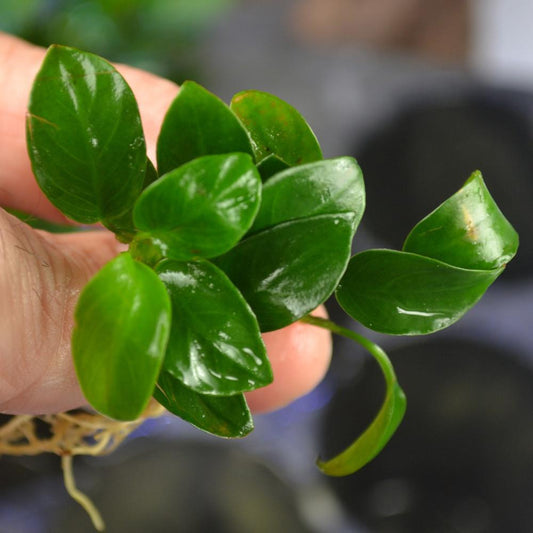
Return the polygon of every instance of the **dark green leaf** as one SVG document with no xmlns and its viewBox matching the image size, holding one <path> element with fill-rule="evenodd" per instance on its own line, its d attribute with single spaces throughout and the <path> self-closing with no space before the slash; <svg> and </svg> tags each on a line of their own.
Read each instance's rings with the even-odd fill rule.
<svg viewBox="0 0 533 533">
<path fill-rule="evenodd" d="M 200 394 L 189 389 L 169 373 L 162 371 L 159 377 L 158 383 L 154 393 L 154 398 L 170 412 L 178 416 L 202 430 L 221 437 L 236 438 L 245 436 L 253 430 L 253 421 L 243 394 L 239 394 L 227 397 L 221 396 L 220 397 Z"/>
<path fill-rule="evenodd" d="M 272 380 L 272 374 L 256 318 L 240 293 L 222 271 L 207 261 L 184 262 L 164 261 L 157 266 L 156 271 L 166 287 L 172 303 L 172 326 L 163 367 L 187 386 L 199 393 L 226 396 L 255 389 L 269 384 Z"/>
<path fill-rule="evenodd" d="M 312 162 L 322 159 L 322 153 L 316 137 L 305 120 L 294 107 L 275 96 L 259 91 L 251 90 L 238 93 L 234 96 L 230 105 L 232 111 L 238 116 L 250 135 L 256 161 L 259 163 L 272 154 L 282 161 L 291 166 Z"/>
<path fill-rule="evenodd" d="M 346 212 L 355 212 L 354 225 L 354 232 L 361 219 L 365 206 L 365 195 L 363 178 L 359 167 L 354 159 L 349 157 L 344 157 L 336 159 L 316 162 L 288 169 L 272 177 L 263 187 L 261 206 L 250 232 L 255 232 L 291 220 L 325 214 L 336 214 Z"/>
<path fill-rule="evenodd" d="M 390 360 L 382 349 L 367 339 L 356 333 L 322 318 L 308 316 L 302 320 L 307 323 L 323 327 L 337 334 L 342 335 L 360 344 L 370 352 L 380 366 L 386 382 L 386 393 L 384 401 L 380 410 L 371 424 L 349 447 L 336 456 L 326 461 L 318 460 L 317 465 L 325 474 L 333 476 L 343 476 L 351 474 L 363 467 L 378 454 L 391 438 L 402 420 L 406 409 L 406 400 L 405 395 L 397 382 L 396 376 Z"/>
<path fill-rule="evenodd" d="M 143 183 L 143 190 L 149 186 L 151 184 L 158 179 L 159 176 L 157 171 L 150 159 L 147 159 L 147 164 L 144 182 Z"/>
<path fill-rule="evenodd" d="M 503 267 L 515 256 L 518 246 L 518 235 L 496 205 L 485 185 L 480 172 L 474 172 L 461 189 L 415 226 L 407 238 L 403 250 L 434 258 L 462 268 L 487 270 Z"/>
<path fill-rule="evenodd" d="M 479 300 L 486 290 L 504 268 L 485 271 L 458 268 L 433 259 L 410 253 L 387 250 L 369 250 L 353 256 L 336 292 L 339 303 L 347 313 L 367 327 L 383 333 L 403 335 L 427 334 L 447 327 L 458 320 Z"/>
<path fill-rule="evenodd" d="M 132 259 L 127 252 L 117 257 L 101 269 L 85 287 L 80 296 L 75 312 L 75 326 L 72 339 L 72 350 L 77 374 L 84 396 L 94 408 L 105 415 L 118 420 L 133 420 L 141 414 L 151 397 L 162 364 L 170 329 L 171 316 L 170 301 L 164 285 L 150 268 Z"/>
<path fill-rule="evenodd" d="M 290 166 L 274 154 L 270 154 L 270 155 L 263 159 L 257 164 L 257 168 L 260 174 L 263 181 L 267 181 L 270 177 L 290 167 Z"/>
<path fill-rule="evenodd" d="M 34 83 L 31 95 L 27 123 L 27 141 L 33 169 L 40 187 L 53 204 L 69 217 L 83 223 L 92 223 L 121 215 L 132 206 L 142 187 L 146 165 L 145 143 L 137 105 L 131 89 L 112 65 L 97 56 L 70 48 L 54 45 L 49 50 Z"/>
<path fill-rule="evenodd" d="M 125 243 L 130 243 L 135 235 L 136 231 L 133 219 L 133 205 L 126 212 L 117 217 L 106 220 L 106 227 L 115 233 L 118 240 Z M 149 159 L 147 159 L 146 171 L 143 186 L 143 190 L 149 186 L 152 183 L 158 179 L 157 171 Z"/>
<path fill-rule="evenodd" d="M 336 215 L 322 215 L 283 223 L 249 237 L 216 261 L 240 290 L 256 314 L 262 331 L 278 329 L 297 320 L 325 301 L 335 288 L 344 271 L 349 258 L 354 218 L 353 212 Z"/>
<path fill-rule="evenodd" d="M 161 177 L 143 192 L 134 207 L 134 220 L 136 227 L 143 231 L 136 239 L 141 247 L 148 241 L 161 252 L 161 256 L 181 260 L 187 260 L 197 257 L 212 257 L 224 253 L 237 243 L 250 227 L 259 207 L 261 187 L 261 181 L 249 154 L 236 153 L 199 158 Z"/>
<path fill-rule="evenodd" d="M 162 126 L 157 145 L 157 158 L 158 170 L 160 175 L 168 172 L 195 158 L 202 156 L 238 152 L 253 154 L 249 138 L 243 126 L 223 101 L 196 83 L 187 80 L 181 87 L 178 95 L 168 110 Z"/>
</svg>

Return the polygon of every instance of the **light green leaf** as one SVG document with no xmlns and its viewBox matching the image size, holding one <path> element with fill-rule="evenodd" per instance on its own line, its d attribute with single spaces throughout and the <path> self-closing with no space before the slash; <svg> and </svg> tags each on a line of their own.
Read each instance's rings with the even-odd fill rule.
<svg viewBox="0 0 533 533">
<path fill-rule="evenodd" d="M 77 376 L 86 399 L 96 410 L 109 417 L 119 420 L 133 420 L 140 416 L 151 396 L 162 364 L 169 335 L 171 318 L 170 301 L 164 285 L 150 268 L 132 259 L 127 252 L 114 259 L 102 268 L 85 287 L 80 296 L 75 311 L 75 325 L 72 338 L 72 349 Z"/>
</svg>

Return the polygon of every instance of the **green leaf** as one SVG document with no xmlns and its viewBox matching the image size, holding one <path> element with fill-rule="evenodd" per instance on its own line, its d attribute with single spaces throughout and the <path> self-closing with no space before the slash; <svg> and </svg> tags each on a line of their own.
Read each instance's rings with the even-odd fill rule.
<svg viewBox="0 0 533 533">
<path fill-rule="evenodd" d="M 253 90 L 239 92 L 233 98 L 230 105 L 231 110 L 236 114 L 244 125 L 250 136 L 255 157 L 257 164 L 272 154 L 290 166 L 298 165 L 315 161 L 322 159 L 322 153 L 318 141 L 308 124 L 295 108 L 277 97 L 267 93 Z"/>
<path fill-rule="evenodd" d="M 257 168 L 260 174 L 263 181 L 267 181 L 270 177 L 290 167 L 289 165 L 274 154 L 270 154 L 270 155 L 263 159 L 257 164 Z"/>
<path fill-rule="evenodd" d="M 136 232 L 135 226 L 133 220 L 133 205 L 126 212 L 117 217 L 111 218 L 106 220 L 106 227 L 115 233 L 118 240 L 125 243 L 130 243 L 134 237 Z M 143 190 L 158 179 L 157 171 L 149 159 L 147 159 L 147 163 L 145 176 L 143 184 Z"/>
<path fill-rule="evenodd" d="M 479 300 L 486 290 L 504 268 L 485 271 L 463 269 L 426 257 L 415 254 L 390 250 L 369 250 L 353 256 L 336 292 L 338 302 L 348 314 L 368 328 L 384 333 L 398 335 L 413 335 L 430 333 L 448 327 L 459 319 Z"/>
<path fill-rule="evenodd" d="M 495 204 L 484 184 L 480 172 L 475 172 L 460 190 L 414 227 L 405 242 L 403 252 L 384 250 L 370 250 L 353 256 L 337 291 L 337 299 L 346 312 L 369 328 L 385 333 L 405 335 L 426 334 L 445 328 L 457 321 L 477 302 L 515 254 L 518 246 L 517 234 Z"/>
<path fill-rule="evenodd" d="M 330 476 L 343 476 L 351 474 L 363 467 L 377 455 L 392 437 L 403 418 L 406 408 L 406 397 L 398 383 L 392 364 L 384 351 L 372 342 L 358 334 L 322 318 L 309 316 L 304 318 L 304 322 L 326 328 L 335 333 L 346 337 L 360 344 L 370 352 L 380 366 L 386 382 L 386 393 L 384 401 L 376 417 L 370 425 L 351 445 L 338 455 L 328 460 L 318 460 L 317 465 L 321 471 Z"/>
<path fill-rule="evenodd" d="M 152 162 L 148 158 L 147 160 L 147 164 L 145 176 L 143 184 L 143 190 L 158 179 L 159 177 L 158 173 Z"/>
<path fill-rule="evenodd" d="M 86 285 L 79 298 L 75 312 L 75 324 L 72 340 L 72 349 L 77 376 L 85 397 L 94 408 L 108 417 L 120 420 L 132 420 L 137 418 L 145 408 L 152 394 L 162 364 L 170 329 L 171 314 L 170 301 L 164 285 L 150 268 L 132 259 L 127 252 L 114 259 L 102 268 Z"/>
<path fill-rule="evenodd" d="M 256 234 L 244 240 L 222 257 L 217 258 L 216 262 L 239 289 L 256 314 L 262 332 L 281 328 L 297 320 L 325 301 L 338 284 L 349 259 L 352 234 L 355 216 L 352 212 L 334 215 L 322 215 L 284 223 Z"/>
<path fill-rule="evenodd" d="M 220 437 L 235 438 L 244 437 L 253 430 L 253 420 L 243 394 L 238 394 L 231 396 L 215 396 L 200 394 L 189 389 L 177 379 L 167 372 L 162 371 L 159 377 L 158 383 L 153 396 L 165 409 L 202 430 Z"/>
<path fill-rule="evenodd" d="M 149 241 L 150 245 L 158 249 L 163 257 L 186 261 L 195 257 L 213 257 L 224 253 L 237 243 L 250 227 L 259 207 L 261 188 L 261 181 L 249 154 L 236 153 L 198 158 L 163 176 L 145 190 L 139 198 L 134 209 L 134 224 L 143 232 L 137 236 L 135 245 L 140 250 Z"/>
<path fill-rule="evenodd" d="M 222 271 L 208 261 L 180 262 L 167 260 L 157 265 L 156 271 L 166 287 L 172 303 L 172 327 L 163 366 L 165 370 L 181 381 L 189 388 L 199 393 L 226 396 L 255 389 L 269 384 L 273 378 L 266 352 L 255 316 L 242 296 Z"/>
<path fill-rule="evenodd" d="M 515 255 L 518 247 L 518 234 L 504 216 L 492 198 L 483 181 L 480 171 L 478 171 L 473 173 L 461 189 L 415 226 L 404 243 L 404 251 L 415 253 L 443 261 L 449 264 L 463 268 L 487 270 L 500 268 L 509 262 Z"/>
<path fill-rule="evenodd" d="M 168 172 L 200 156 L 221 154 L 235 152 L 253 153 L 249 138 L 243 126 L 224 102 L 201 86 L 191 81 L 186 81 L 181 87 L 177 96 L 168 110 L 161 128 L 157 144 L 157 162 L 160 175 Z"/>
<path fill-rule="evenodd" d="M 54 44 L 48 51 L 34 83 L 30 99 L 27 123 L 27 142 L 33 169 L 40 187 L 52 203 L 71 219 L 84 223 L 92 223 L 121 215 L 131 207 L 141 190 L 146 166 L 146 148 L 137 104 L 130 88 L 111 64 L 95 55 Z"/>
<path fill-rule="evenodd" d="M 316 162 L 289 169 L 275 175 L 263 186 L 261 206 L 250 232 L 255 232 L 287 221 L 324 214 L 336 214 L 346 212 L 355 212 L 354 225 L 354 232 L 362 217 L 365 206 L 365 195 L 363 178 L 360 168 L 352 157 L 342 157 L 337 159 Z"/>
</svg>

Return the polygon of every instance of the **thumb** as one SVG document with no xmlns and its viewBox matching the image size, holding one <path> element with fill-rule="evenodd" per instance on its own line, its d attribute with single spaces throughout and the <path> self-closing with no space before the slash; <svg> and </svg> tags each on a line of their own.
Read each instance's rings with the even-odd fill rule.
<svg viewBox="0 0 533 533">
<path fill-rule="evenodd" d="M 63 411 L 77 407 L 86 403 L 79 388 L 72 363 L 70 344 L 74 309 L 80 291 L 90 278 L 108 261 L 118 253 L 119 245 L 111 233 L 103 231 L 58 235 L 35 231 L 0 209 L 0 317 L 0 337 L 2 341 L 0 348 L 0 412 L 38 414 Z"/>
</svg>

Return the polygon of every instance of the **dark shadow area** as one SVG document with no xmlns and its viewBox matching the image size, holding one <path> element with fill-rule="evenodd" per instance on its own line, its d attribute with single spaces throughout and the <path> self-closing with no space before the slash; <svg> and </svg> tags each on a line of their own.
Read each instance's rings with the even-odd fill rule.
<svg viewBox="0 0 533 533">
<path fill-rule="evenodd" d="M 330 483 L 347 510 L 360 520 L 374 533 L 453 532 L 478 533 L 530 533 L 533 529 L 533 509 L 530 503 L 533 486 L 533 372 L 508 353 L 480 343 L 437 339 L 396 349 L 390 353 L 399 380 L 408 398 L 407 413 L 395 436 L 377 458 L 355 475 L 344 478 L 331 478 Z M 346 385 L 338 390 L 323 417 L 322 432 L 322 449 L 332 454 L 340 450 L 356 436 L 355 427 L 362 429 L 377 410 L 383 394 L 383 379 L 377 366 L 369 359 L 356 385 Z"/>
</svg>

